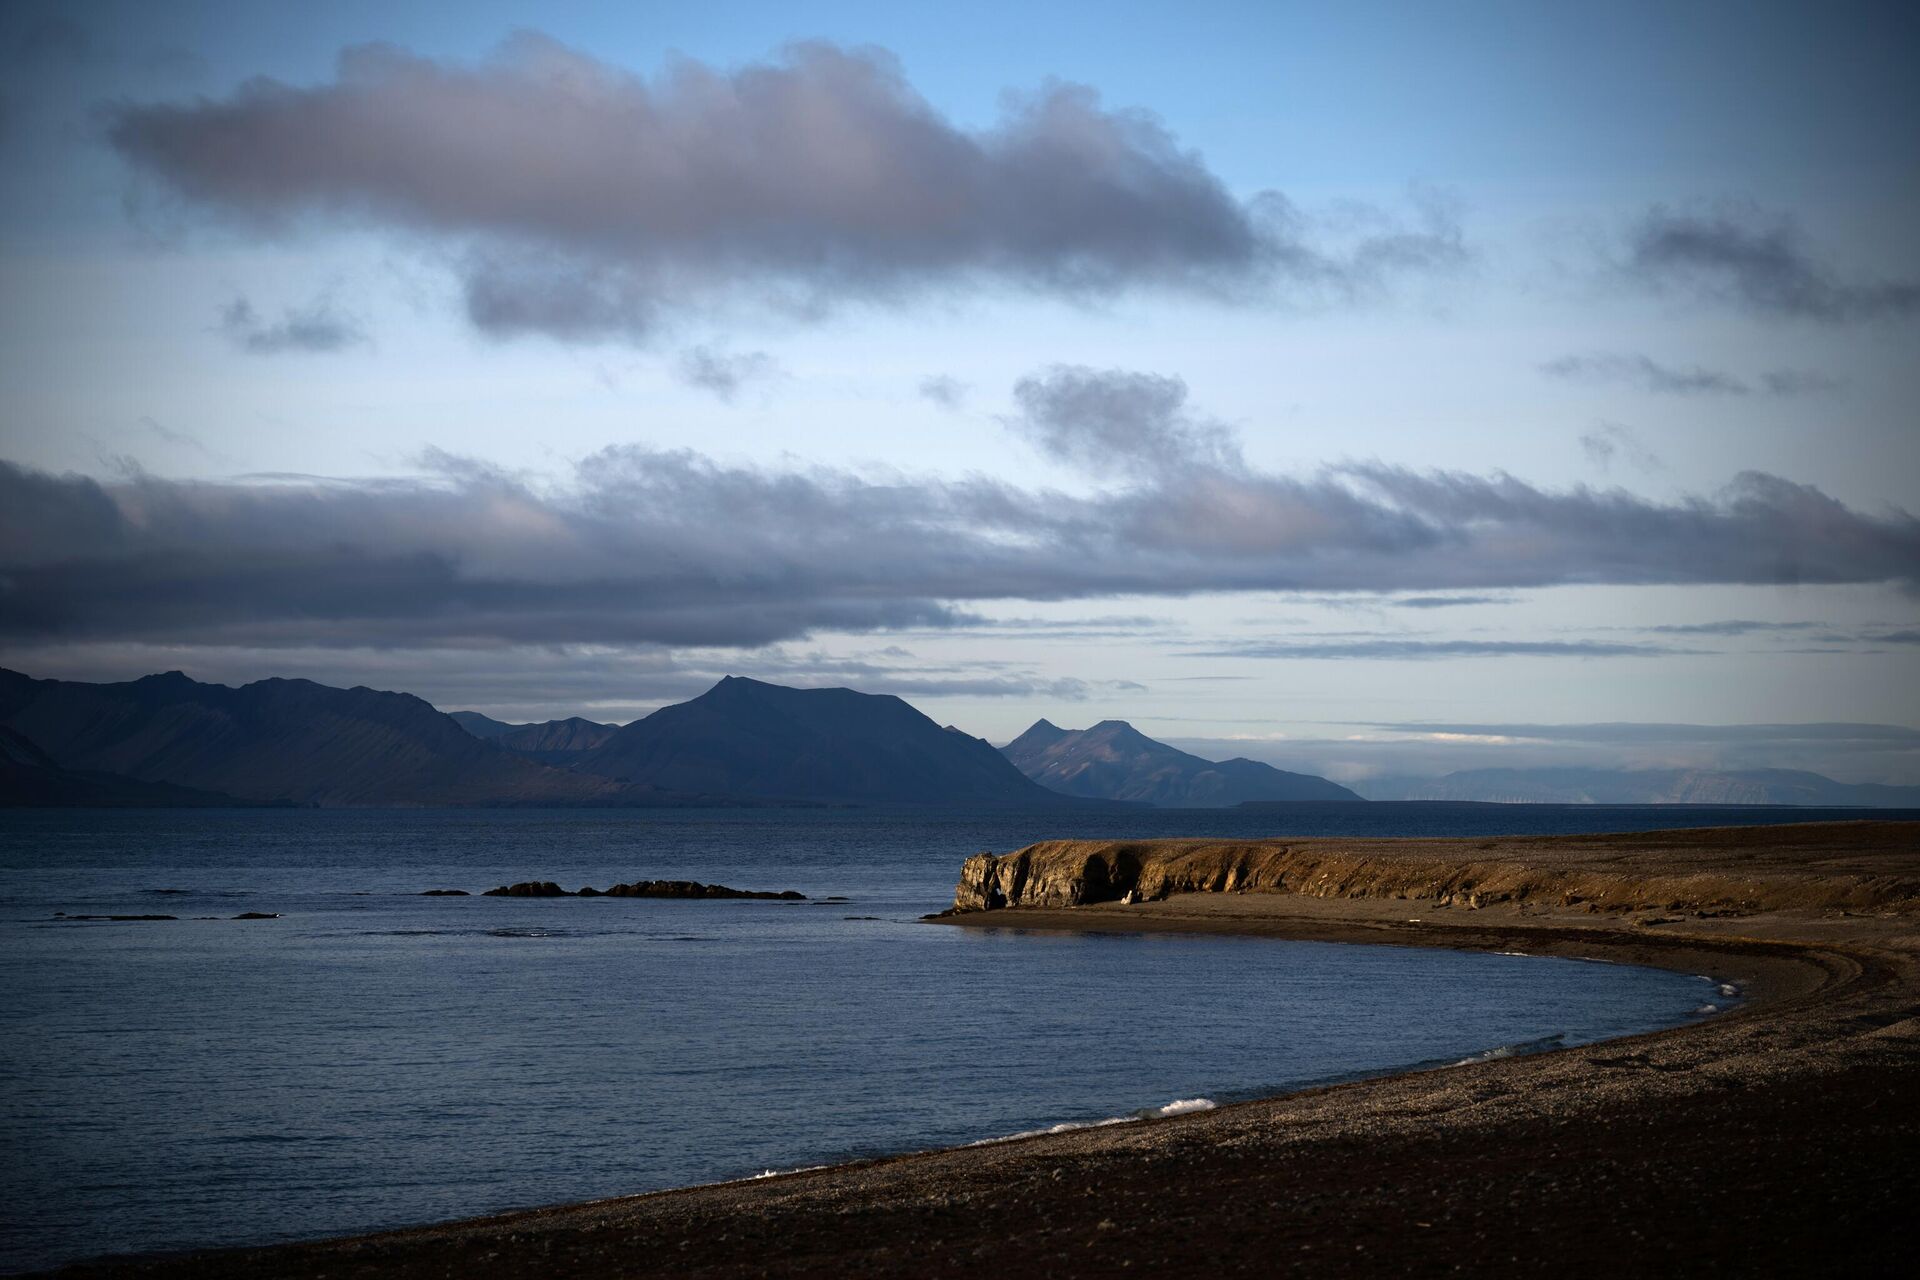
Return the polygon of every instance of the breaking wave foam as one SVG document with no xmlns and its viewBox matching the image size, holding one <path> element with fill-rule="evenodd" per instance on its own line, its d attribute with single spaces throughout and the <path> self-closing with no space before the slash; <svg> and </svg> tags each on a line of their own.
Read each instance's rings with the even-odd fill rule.
<svg viewBox="0 0 1920 1280">
<path fill-rule="evenodd" d="M 1131 1123 L 1143 1120 L 1163 1118 L 1212 1110 L 1218 1105 L 1212 1100 L 1205 1098 L 1175 1099 L 1161 1107 L 1144 1108 L 1127 1114 L 1090 1121 L 1069 1121 L 1042 1128 L 979 1140 L 965 1145 L 980 1146 L 1088 1129 Z"/>
<path fill-rule="evenodd" d="M 1550 1035 L 1531 1040 L 1496 1046 L 1454 1062 L 1453 1066 L 1464 1066 L 1552 1050 L 1564 1047 L 1565 1033 L 1555 1033 Z"/>
</svg>

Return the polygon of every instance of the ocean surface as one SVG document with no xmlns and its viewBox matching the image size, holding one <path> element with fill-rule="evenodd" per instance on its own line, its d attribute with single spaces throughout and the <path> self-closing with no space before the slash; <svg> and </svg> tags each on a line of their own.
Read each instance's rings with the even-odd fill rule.
<svg viewBox="0 0 1920 1280">
<path fill-rule="evenodd" d="M 1254 1097 L 1315 1082 L 1620 1035 L 1707 1016 L 1734 998 L 1714 978 L 1537 957 L 1213 938 L 1054 935 L 931 927 L 917 918 L 948 905 L 961 859 L 1050 837 L 1538 834 L 1863 815 L 1813 811 L 1380 804 L 1304 806 L 1285 814 L 1195 810 L 991 815 L 843 810 L 639 811 L 0 811 L 0 1269 L 19 1271 L 102 1254 L 296 1239 L 669 1187 Z M 421 891 L 553 878 L 567 888 L 671 877 L 809 894 L 807 903 L 421 897 Z M 173 921 L 79 922 L 59 914 L 171 914 Z"/>
</svg>

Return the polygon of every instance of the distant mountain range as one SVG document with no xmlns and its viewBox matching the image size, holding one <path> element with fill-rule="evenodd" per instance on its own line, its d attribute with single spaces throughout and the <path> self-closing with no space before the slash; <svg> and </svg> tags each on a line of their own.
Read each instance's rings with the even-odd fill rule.
<svg viewBox="0 0 1920 1280">
<path fill-rule="evenodd" d="M 1508 803 L 1617 804 L 1773 804 L 1825 806 L 1920 807 L 1920 787 L 1841 783 L 1812 772 L 1784 770 L 1721 771 L 1677 769 L 1615 770 L 1583 768 L 1546 768 L 1538 769 L 1488 769 L 1456 772 L 1435 778 L 1380 778 L 1363 785 L 1371 800 L 1436 800 Z"/>
<path fill-rule="evenodd" d="M 671 802 L 677 800 L 603 778 L 543 766 L 481 742 L 431 705 L 411 695 L 359 688 L 344 690 L 300 680 L 269 679 L 237 688 L 197 682 L 177 672 L 108 685 L 38 679 L 0 669 L 0 725 L 61 770 L 221 794 L 209 802 L 243 801 L 308 805 L 617 805 Z M 1 793 L 16 803 L 27 802 L 25 789 Z"/>
<path fill-rule="evenodd" d="M 454 711 L 449 717 L 473 735 L 502 749 L 543 763 L 566 766 L 576 763 L 582 754 L 600 745 L 617 732 L 621 726 L 596 722 L 577 717 L 527 724 L 512 724 L 498 721 L 474 711 Z"/>
<path fill-rule="evenodd" d="M 798 689 L 729 676 L 697 698 L 659 710 L 616 731 L 600 745 L 580 755 L 575 769 L 670 790 L 716 792 L 753 799 L 843 803 L 1034 807 L 1060 804 L 1062 798 L 1031 782 L 986 741 L 940 726 L 900 698 L 838 689 Z"/>
<path fill-rule="evenodd" d="M 797 689 L 729 676 L 701 695 L 621 727 L 575 718 L 513 726 L 470 711 L 447 715 L 412 695 L 273 678 L 235 688 L 197 682 L 178 672 L 103 684 L 38 679 L 0 668 L 0 805 L 643 806 L 735 804 L 936 805 L 1023 809 L 1118 803 L 1181 807 L 1362 799 L 1344 786 L 1248 760 L 1208 761 L 1153 740 L 1117 719 L 1072 732 L 1041 720 L 1004 749 L 935 722 L 897 697 L 837 689 Z M 1367 785 L 1369 798 L 1536 803 L 1668 803 L 1920 807 L 1920 787 L 1848 785 L 1812 773 L 1784 771 L 1538 769 L 1467 771 L 1433 779 L 1379 779 Z"/>
<path fill-rule="evenodd" d="M 1105 720 L 1085 730 L 1064 730 L 1042 718 L 1001 751 L 1026 777 L 1054 791 L 1081 797 L 1141 802 L 1161 807 L 1228 807 L 1249 801 L 1360 801 L 1361 795 L 1318 776 L 1283 771 L 1266 764 L 1241 758 L 1211 762 L 1145 736 L 1122 720 Z"/>
</svg>

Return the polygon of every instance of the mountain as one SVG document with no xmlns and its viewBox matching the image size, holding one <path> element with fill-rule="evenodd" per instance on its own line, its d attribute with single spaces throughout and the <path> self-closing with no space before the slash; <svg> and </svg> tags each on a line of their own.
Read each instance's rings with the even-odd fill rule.
<svg viewBox="0 0 1920 1280">
<path fill-rule="evenodd" d="M 68 770 L 61 766 L 18 731 L 0 725 L 0 807 L 230 807 L 245 803 L 231 796 L 163 783 L 144 782 L 116 774 Z"/>
<path fill-rule="evenodd" d="M 1520 803 L 1607 804 L 1772 804 L 1826 806 L 1920 807 L 1920 787 L 1841 783 L 1813 772 L 1786 770 L 1721 771 L 1676 769 L 1618 770 L 1586 768 L 1542 768 L 1463 770 L 1435 778 L 1379 778 L 1365 785 L 1370 798 L 1378 800 L 1441 800 Z"/>
<path fill-rule="evenodd" d="M 178 671 L 110 685 L 38 679 L 0 669 L 0 723 L 20 734 L 64 770 L 118 774 L 135 780 L 219 792 L 249 801 L 328 805 L 559 805 L 664 803 L 677 799 L 537 764 L 481 741 L 425 702 L 411 695 L 358 688 L 343 690 L 303 680 L 267 679 L 238 688 L 195 682 Z"/>
<path fill-rule="evenodd" d="M 516 725 L 497 721 L 476 712 L 458 710 L 449 717 L 475 736 L 505 750 L 543 763 L 565 767 L 575 762 L 581 754 L 601 745 L 617 731 L 620 726 L 595 722 L 579 717 Z"/>
<path fill-rule="evenodd" d="M 1222 762 L 1207 761 L 1147 737 L 1122 720 L 1106 720 L 1084 730 L 1063 730 L 1043 718 L 1001 751 L 1027 777 L 1054 791 L 1083 797 L 1146 802 L 1161 807 L 1228 807 L 1247 801 L 1360 801 L 1360 795 L 1318 776 L 1286 772 L 1263 763 L 1237 758 Z"/>
<path fill-rule="evenodd" d="M 484 740 L 492 740 L 525 726 L 498 721 L 478 712 L 462 710 L 447 713 L 449 717 L 475 737 Z"/>
<path fill-rule="evenodd" d="M 1057 805 L 1061 798 L 1029 781 L 986 741 L 942 727 L 899 698 L 844 689 L 797 689 L 729 676 L 691 701 L 666 707 L 618 730 L 600 746 L 581 755 L 575 769 L 677 791 L 717 792 L 760 799 L 872 804 L 942 804 L 1004 807 Z"/>
</svg>

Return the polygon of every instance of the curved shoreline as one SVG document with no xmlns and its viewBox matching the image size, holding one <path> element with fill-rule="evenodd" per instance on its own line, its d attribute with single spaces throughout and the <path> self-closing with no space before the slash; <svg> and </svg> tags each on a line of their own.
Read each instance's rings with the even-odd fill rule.
<svg viewBox="0 0 1920 1280">
<path fill-rule="evenodd" d="M 1920 924 L 1909 913 L 1767 912 L 1627 926 L 1581 913 L 1499 903 L 1437 921 L 1421 901 L 1208 892 L 1125 906 L 1023 907 L 945 918 L 958 927 L 1197 933 L 1495 950 L 1621 961 L 1746 980 L 1742 1006 L 1696 1023 L 1561 1050 L 1362 1079 L 1182 1115 L 334 1240 L 84 1265 L 68 1273 L 133 1275 L 766 1274 L 1104 1274 L 1131 1264 L 1170 1274 L 1266 1273 L 1278 1258 L 1321 1274 L 1435 1270 L 1608 1274 L 1709 1260 L 1716 1266 L 1863 1274 L 1897 1267 L 1905 1218 L 1920 1171 Z M 1907 868 L 1920 859 L 1902 832 L 1888 852 Z"/>
</svg>

